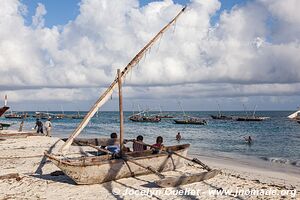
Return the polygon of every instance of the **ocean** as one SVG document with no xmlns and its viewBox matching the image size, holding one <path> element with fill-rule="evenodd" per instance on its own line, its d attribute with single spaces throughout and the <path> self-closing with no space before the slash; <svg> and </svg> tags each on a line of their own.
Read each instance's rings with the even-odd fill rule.
<svg viewBox="0 0 300 200">
<path fill-rule="evenodd" d="M 246 122 L 230 121 L 214 120 L 210 118 L 210 114 L 219 114 L 215 111 L 202 111 L 196 112 L 186 112 L 187 115 L 201 117 L 207 120 L 207 125 L 193 125 L 175 124 L 173 119 L 163 119 L 158 123 L 145 123 L 131 122 L 128 118 L 133 112 L 124 112 L 125 120 L 125 132 L 124 134 L 126 139 L 132 139 L 140 135 L 144 135 L 144 142 L 154 144 L 157 136 L 163 136 L 165 145 L 173 145 L 178 143 L 175 139 L 177 133 L 180 132 L 182 136 L 181 144 L 187 143 L 191 144 L 190 153 L 198 155 L 214 156 L 222 156 L 234 158 L 257 158 L 263 161 L 276 162 L 300 167 L 300 124 L 287 118 L 292 111 L 257 111 L 255 116 L 266 116 L 271 118 L 264 121 L 258 122 Z M 119 132 L 119 112 L 100 112 L 95 115 L 79 137 L 109 137 L 112 132 Z M 80 119 L 58 119 L 52 121 L 53 125 L 53 136 L 64 138 L 68 137 L 80 122 Z M 0 122 L 5 122 L 14 123 L 10 129 L 18 129 L 21 120 L 0 118 Z M 27 118 L 24 124 L 24 129 L 31 130 L 35 124 L 35 118 Z M 221 113 L 227 115 L 245 115 L 245 112 L 231 112 L 227 111 Z M 251 145 L 247 144 L 243 137 L 252 136 L 253 142 Z M 182 112 L 167 112 L 167 113 L 178 117 L 182 116 Z M 65 112 L 65 114 L 77 114 L 77 112 Z M 155 112 L 149 112 L 150 115 Z M 53 113 L 61 113 L 59 112 L 50 112 Z"/>
</svg>

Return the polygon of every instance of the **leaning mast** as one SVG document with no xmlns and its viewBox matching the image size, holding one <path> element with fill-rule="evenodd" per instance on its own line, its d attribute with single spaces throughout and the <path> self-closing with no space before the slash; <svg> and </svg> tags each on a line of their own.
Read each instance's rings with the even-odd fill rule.
<svg viewBox="0 0 300 200">
<path fill-rule="evenodd" d="M 181 10 L 175 17 L 156 34 L 155 37 L 150 40 L 127 65 L 120 73 L 120 77 L 115 78 L 115 79 L 106 90 L 99 98 L 91 108 L 84 118 L 81 122 L 69 137 L 68 139 L 61 148 L 59 152 L 65 153 L 68 148 L 69 148 L 73 141 L 81 132 L 87 125 L 88 123 L 100 107 L 106 103 L 108 101 L 114 90 L 118 85 L 118 80 L 119 78 L 124 79 L 127 74 L 134 66 L 138 64 L 145 54 L 172 24 L 174 24 L 181 14 L 185 11 L 186 7 L 185 7 L 181 9 Z"/>
</svg>

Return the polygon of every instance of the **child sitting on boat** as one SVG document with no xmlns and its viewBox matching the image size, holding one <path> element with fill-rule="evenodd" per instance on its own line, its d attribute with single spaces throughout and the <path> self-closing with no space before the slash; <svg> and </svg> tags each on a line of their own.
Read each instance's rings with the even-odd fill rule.
<svg viewBox="0 0 300 200">
<path fill-rule="evenodd" d="M 120 153 L 120 146 L 117 133 L 115 133 L 115 132 L 110 135 L 110 136 L 113 141 L 111 144 L 106 147 L 106 149 L 114 154 L 116 154 Z M 130 152 L 130 149 L 127 147 L 123 146 L 123 152 Z"/>
<path fill-rule="evenodd" d="M 118 135 L 117 137 L 117 133 L 113 132 L 115 133 L 113 133 L 110 135 L 111 139 L 115 140 L 113 142 L 113 144 L 112 144 L 108 146 L 107 145 L 107 150 L 108 150 L 114 154 L 116 154 L 120 152 L 120 145 L 117 139 Z"/>
<path fill-rule="evenodd" d="M 137 143 L 134 141 L 133 144 L 133 151 L 142 151 L 147 150 L 147 146 L 142 144 L 141 144 L 143 141 L 143 137 L 144 136 L 141 135 L 137 136 L 137 137 L 136 141 L 139 142 L 141 143 Z"/>
<path fill-rule="evenodd" d="M 153 146 L 152 149 L 154 154 L 156 154 L 160 152 L 162 150 L 163 150 L 164 147 L 163 142 L 163 137 L 159 136 L 158 136 L 156 140 L 156 143 L 151 146 Z"/>
</svg>

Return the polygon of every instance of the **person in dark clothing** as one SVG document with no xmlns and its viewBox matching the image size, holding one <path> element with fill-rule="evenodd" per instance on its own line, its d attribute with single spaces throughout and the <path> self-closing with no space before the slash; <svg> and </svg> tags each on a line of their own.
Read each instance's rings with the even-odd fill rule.
<svg viewBox="0 0 300 200">
<path fill-rule="evenodd" d="M 143 143 L 143 137 L 144 136 L 140 135 L 136 137 L 138 138 L 135 140 L 141 143 L 139 143 L 135 143 L 134 141 L 133 146 L 133 151 L 142 151 L 147 150 L 147 146 L 142 144 L 140 144 Z"/>
<path fill-rule="evenodd" d="M 42 133 L 43 135 L 43 123 L 38 119 L 36 119 L 36 122 L 34 130 L 35 128 L 37 131 L 37 133 Z"/>
</svg>

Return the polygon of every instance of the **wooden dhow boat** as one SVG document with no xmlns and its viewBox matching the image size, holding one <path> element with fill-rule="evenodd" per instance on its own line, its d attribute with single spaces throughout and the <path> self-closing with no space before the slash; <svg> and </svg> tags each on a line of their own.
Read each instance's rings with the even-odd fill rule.
<svg viewBox="0 0 300 200">
<path fill-rule="evenodd" d="M 231 120 L 234 118 L 232 116 L 228 116 L 220 114 L 218 115 L 211 115 L 211 118 L 217 120 Z"/>
<path fill-rule="evenodd" d="M 190 124 L 201 125 L 205 125 L 207 124 L 206 120 L 196 117 L 184 116 L 184 118 L 182 119 L 174 119 L 174 122 L 177 124 Z"/>
<path fill-rule="evenodd" d="M 142 174 L 154 173 L 162 179 L 156 183 L 160 186 L 164 187 L 173 186 L 177 186 L 183 183 L 187 184 L 192 182 L 204 180 L 216 176 L 220 171 L 211 169 L 198 160 L 191 159 L 192 162 L 197 163 L 203 167 L 208 172 L 202 172 L 192 176 L 186 175 L 183 177 L 165 177 L 161 172 L 177 169 L 183 165 L 183 159 L 190 159 L 186 157 L 189 146 L 189 144 L 179 145 L 167 147 L 157 154 L 153 154 L 153 151 L 147 151 L 127 153 L 123 151 L 124 143 L 123 134 L 124 130 L 123 126 L 124 120 L 123 111 L 122 88 L 122 82 L 129 70 L 136 66 L 143 56 L 171 25 L 174 24 L 178 17 L 184 12 L 185 8 L 184 8 L 136 55 L 122 71 L 118 70 L 117 76 L 106 91 L 104 92 L 92 107 L 81 122 L 61 148 L 59 154 L 56 154 L 45 152 L 45 156 L 49 159 L 67 175 L 78 184 L 96 184 Z M 96 149 L 107 153 L 107 155 L 95 156 L 88 156 L 76 158 L 68 158 L 66 153 L 70 146 L 102 105 L 109 100 L 113 92 L 112 91 L 118 87 L 119 93 L 120 127 L 120 136 L 119 140 L 120 148 L 120 152 L 116 156 L 111 154 L 108 150 L 93 146 Z"/>
<path fill-rule="evenodd" d="M 131 116 L 130 115 L 129 120 L 130 120 L 134 122 L 149 122 L 156 123 L 161 121 L 161 118 L 159 118 L 155 116 L 146 116 L 139 114 L 135 114 Z"/>
<path fill-rule="evenodd" d="M 221 113 L 220 105 L 218 103 L 218 115 L 211 115 L 211 118 L 215 120 L 232 120 L 233 118 L 233 116 L 227 116 Z"/>
<path fill-rule="evenodd" d="M 78 184 L 90 184 L 101 183 L 113 180 L 116 180 L 124 178 L 132 177 L 134 172 L 135 176 L 147 174 L 151 173 L 148 169 L 141 167 L 134 163 L 121 158 L 117 159 L 112 159 L 110 155 L 95 156 L 87 157 L 83 157 L 79 159 L 75 159 L 69 158 L 70 159 L 63 158 L 59 159 L 48 154 L 46 154 L 51 161 L 58 167 L 68 176 Z M 126 154 L 126 157 L 132 159 L 132 161 L 139 163 L 141 165 L 148 166 L 150 162 L 152 168 L 159 172 L 169 171 L 177 169 L 184 166 L 184 160 L 176 155 L 172 160 L 168 154 L 153 154 L 151 150 L 147 150 L 142 152 L 131 152 Z M 186 156 L 189 147 L 189 143 L 185 145 L 180 145 L 167 147 L 167 150 L 171 150 L 183 156 Z"/>
<path fill-rule="evenodd" d="M 255 121 L 263 121 L 268 119 L 271 117 L 255 116 L 255 114 L 257 106 L 255 106 L 254 110 L 252 115 L 248 115 L 248 113 L 247 113 L 245 105 L 244 104 L 245 113 L 246 111 L 246 116 L 236 116 L 235 119 L 237 121 L 250 121 L 248 122 Z"/>
<path fill-rule="evenodd" d="M 265 117 L 253 116 L 242 116 L 238 117 L 234 120 L 239 121 L 263 121 L 267 119 L 269 119 L 269 117 Z"/>
<path fill-rule="evenodd" d="M 207 124 L 206 120 L 202 119 L 198 117 L 188 116 L 185 112 L 182 106 L 181 107 L 181 103 L 178 101 L 179 106 L 181 109 L 183 113 L 183 117 L 180 119 L 174 119 L 174 122 L 177 124 L 188 124 L 201 125 L 205 125 Z"/>
</svg>

